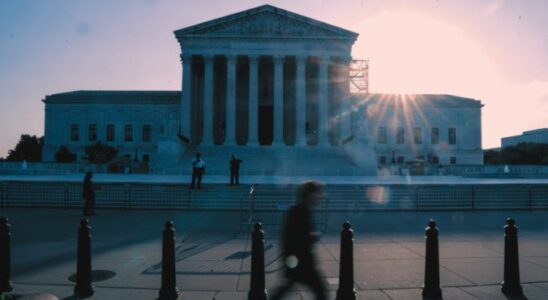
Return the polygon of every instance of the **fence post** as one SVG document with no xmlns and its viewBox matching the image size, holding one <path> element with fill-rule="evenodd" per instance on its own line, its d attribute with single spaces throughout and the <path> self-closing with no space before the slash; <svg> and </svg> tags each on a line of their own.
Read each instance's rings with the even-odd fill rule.
<svg viewBox="0 0 548 300">
<path fill-rule="evenodd" d="M 341 232 L 340 260 L 339 281 L 339 287 L 337 291 L 336 300 L 356 300 L 356 292 L 354 287 L 353 256 L 353 231 L 349 222 L 347 220 L 343 225 L 343 229 Z"/>
<path fill-rule="evenodd" d="M 74 289 L 74 293 L 76 296 L 84 298 L 92 296 L 94 293 L 94 288 L 92 284 L 91 267 L 91 238 L 89 222 L 87 219 L 82 219 L 80 223 L 80 227 L 78 231 L 77 263 L 76 284 Z"/>
<path fill-rule="evenodd" d="M 10 279 L 11 273 L 11 262 L 10 247 L 11 227 L 8 218 L 2 217 L 0 220 L 0 296 L 4 292 L 10 292 L 13 288 L 13 284 Z"/>
<path fill-rule="evenodd" d="M 501 291 L 505 294 L 511 296 L 522 296 L 523 294 L 522 287 L 520 283 L 519 265 L 518 244 L 518 238 L 517 233 L 518 229 L 515 225 L 515 220 L 508 218 L 504 227 L 505 235 L 504 258 L 504 274 Z"/>
<path fill-rule="evenodd" d="M 439 263 L 439 256 L 438 233 L 437 225 L 435 221 L 431 219 L 425 229 L 426 246 L 425 269 L 424 285 L 422 291 L 422 296 L 428 298 L 438 299 L 442 298 L 442 292 L 440 286 Z"/>
<path fill-rule="evenodd" d="M 165 223 L 165 228 L 163 232 L 162 261 L 161 286 L 159 293 L 159 300 L 166 300 L 177 299 L 179 295 L 179 291 L 176 286 L 176 282 L 175 239 L 175 230 L 173 227 L 173 221 L 169 221 Z"/>
<path fill-rule="evenodd" d="M 419 210 L 419 206 L 418 193 L 418 187 L 417 185 L 414 189 L 415 206 L 417 211 Z"/>
<path fill-rule="evenodd" d="M 530 207 L 528 207 L 530 211 L 533 209 L 532 196 L 532 186 L 528 186 L 528 206 Z"/>
<path fill-rule="evenodd" d="M 475 210 L 475 189 L 472 185 L 472 210 Z"/>
<path fill-rule="evenodd" d="M 66 182 L 64 184 L 64 207 L 65 209 L 69 208 L 69 184 L 70 183 Z"/>
<path fill-rule="evenodd" d="M 264 232 L 262 229 L 262 224 L 257 222 L 254 226 L 254 230 L 252 234 L 252 241 L 251 264 L 251 272 L 250 289 L 248 293 L 248 300 L 267 300 L 267 291 L 265 287 L 265 280 L 264 257 Z"/>
</svg>

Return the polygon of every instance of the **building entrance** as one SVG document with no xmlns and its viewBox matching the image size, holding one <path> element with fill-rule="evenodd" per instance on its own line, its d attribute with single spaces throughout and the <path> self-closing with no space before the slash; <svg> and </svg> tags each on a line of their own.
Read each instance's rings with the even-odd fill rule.
<svg viewBox="0 0 548 300">
<path fill-rule="evenodd" d="M 273 140 L 273 106 L 265 105 L 261 105 L 263 106 L 259 106 L 259 137 L 258 137 L 260 145 L 271 145 Z"/>
</svg>

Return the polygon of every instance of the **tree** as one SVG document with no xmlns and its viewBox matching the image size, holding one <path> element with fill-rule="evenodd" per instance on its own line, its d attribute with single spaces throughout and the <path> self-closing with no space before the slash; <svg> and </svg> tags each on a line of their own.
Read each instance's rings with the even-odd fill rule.
<svg viewBox="0 0 548 300">
<path fill-rule="evenodd" d="M 111 161 L 117 155 L 118 151 L 117 149 L 111 146 L 100 143 L 102 142 L 98 142 L 92 145 L 86 146 L 85 151 L 86 155 L 82 158 L 94 163 L 105 163 Z"/>
<path fill-rule="evenodd" d="M 27 134 L 23 134 L 14 149 L 8 151 L 7 161 L 21 161 L 25 160 L 31 162 L 37 162 L 41 161 L 43 141 L 43 137 L 39 137 L 32 135 Z"/>
<path fill-rule="evenodd" d="M 504 147 L 501 151 L 491 150 L 486 150 L 484 153 L 484 164 L 529 164 L 533 165 L 542 164 L 548 164 L 548 144 L 526 143 L 518 143 L 520 144 Z"/>
<path fill-rule="evenodd" d="M 61 145 L 59 149 L 56 151 L 55 156 L 55 160 L 60 163 L 69 163 L 74 162 L 77 158 L 76 154 L 72 153 L 67 146 L 63 145 Z"/>
<path fill-rule="evenodd" d="M 499 159 L 500 152 L 496 150 L 488 150 L 484 151 L 484 164 L 500 164 L 500 157 Z"/>
</svg>

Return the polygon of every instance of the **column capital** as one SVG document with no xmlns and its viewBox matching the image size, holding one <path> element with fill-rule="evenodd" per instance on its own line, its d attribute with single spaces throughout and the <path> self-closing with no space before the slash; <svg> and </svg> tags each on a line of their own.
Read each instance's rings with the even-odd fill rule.
<svg viewBox="0 0 548 300">
<path fill-rule="evenodd" d="M 239 56 L 232 54 L 228 54 L 226 55 L 225 55 L 227 63 L 228 64 L 235 64 L 237 60 L 237 57 Z"/>
<path fill-rule="evenodd" d="M 260 59 L 260 55 L 252 54 L 251 55 L 247 55 L 249 63 L 257 64 L 258 63 Z"/>
<path fill-rule="evenodd" d="M 275 64 L 275 65 L 279 65 L 283 64 L 285 60 L 285 56 L 283 55 L 273 55 L 272 58 L 273 56 L 273 60 Z"/>
<path fill-rule="evenodd" d="M 331 59 L 332 58 L 328 55 L 320 55 L 319 54 L 318 59 L 319 64 L 329 64 Z"/>
<path fill-rule="evenodd" d="M 183 64 L 190 63 L 192 59 L 192 55 L 188 54 L 180 54 L 180 59 Z"/>
<path fill-rule="evenodd" d="M 303 55 L 298 55 L 295 57 L 296 59 L 297 64 L 306 64 L 308 57 L 309 56 Z"/>
<path fill-rule="evenodd" d="M 216 55 L 206 54 L 201 56 L 203 57 L 203 59 L 205 64 L 212 64 L 214 62 L 215 56 Z"/>
</svg>

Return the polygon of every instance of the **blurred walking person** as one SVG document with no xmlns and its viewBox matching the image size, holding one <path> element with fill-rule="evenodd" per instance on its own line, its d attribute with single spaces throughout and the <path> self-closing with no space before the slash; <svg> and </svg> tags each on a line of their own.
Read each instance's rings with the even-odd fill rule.
<svg viewBox="0 0 548 300">
<path fill-rule="evenodd" d="M 84 176 L 83 186 L 82 197 L 85 201 L 84 206 L 84 216 L 87 216 L 94 215 L 95 197 L 94 189 L 93 184 L 91 180 L 93 176 L 92 171 L 87 171 L 85 177 Z"/>
<path fill-rule="evenodd" d="M 319 234 L 314 231 L 313 216 L 312 208 L 325 198 L 323 183 L 315 181 L 308 181 L 301 184 L 297 189 L 296 202 L 288 211 L 285 218 L 283 231 L 282 250 L 282 256 L 285 262 L 284 267 L 285 274 L 283 284 L 273 291 L 271 300 L 276 300 L 281 299 L 290 289 L 296 283 L 301 283 L 311 288 L 318 300 L 326 300 L 326 284 L 322 275 L 317 266 L 318 262 L 313 247 L 315 243 L 319 240 Z"/>
</svg>

